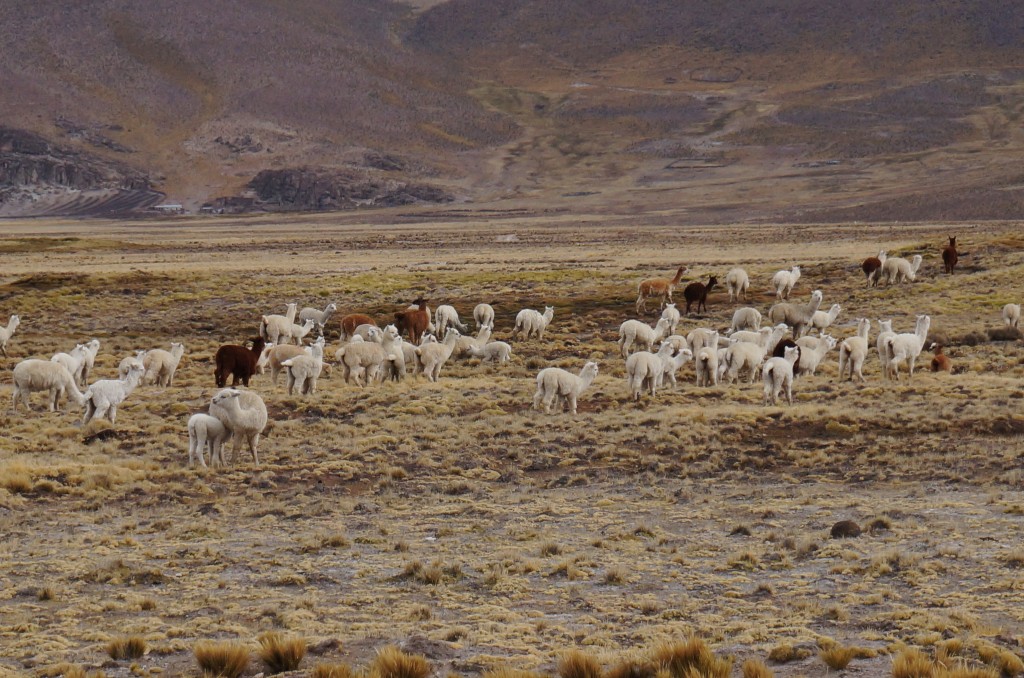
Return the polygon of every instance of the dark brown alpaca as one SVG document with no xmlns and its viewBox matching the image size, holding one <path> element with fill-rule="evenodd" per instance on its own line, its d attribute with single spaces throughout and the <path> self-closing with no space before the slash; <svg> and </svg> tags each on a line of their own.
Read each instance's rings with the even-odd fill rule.
<svg viewBox="0 0 1024 678">
<path fill-rule="evenodd" d="M 685 314 L 689 315 L 692 303 L 697 302 L 697 312 L 699 313 L 702 306 L 707 312 L 706 303 L 707 297 L 711 290 L 718 282 L 716 276 L 710 276 L 707 284 L 696 282 L 691 283 L 684 288 L 684 296 L 687 305 Z"/>
<path fill-rule="evenodd" d="M 342 340 L 346 340 L 352 337 L 356 328 L 361 325 L 366 324 L 376 326 L 374 319 L 367 315 L 361 314 L 348 314 L 341 319 L 341 336 Z"/>
<path fill-rule="evenodd" d="M 248 349 L 239 345 L 222 345 L 215 354 L 215 381 L 217 386 L 222 388 L 226 386 L 227 376 L 232 375 L 232 386 L 237 385 L 239 380 L 248 388 L 249 380 L 256 371 L 256 365 L 262 353 L 265 343 L 263 337 L 253 337 L 252 342 L 252 348 Z"/>
<path fill-rule="evenodd" d="M 944 264 L 944 271 L 948 274 L 953 274 L 955 268 L 958 262 L 958 254 L 957 249 L 956 236 L 948 236 L 949 242 L 947 246 L 942 251 L 942 257 Z"/>
</svg>

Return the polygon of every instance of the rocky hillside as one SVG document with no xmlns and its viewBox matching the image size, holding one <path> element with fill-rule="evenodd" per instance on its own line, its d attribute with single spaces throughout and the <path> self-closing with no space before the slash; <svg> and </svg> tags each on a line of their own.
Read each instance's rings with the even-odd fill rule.
<svg viewBox="0 0 1024 678">
<path fill-rule="evenodd" d="M 12 0 L 0 6 L 0 88 L 0 123 L 8 140 L 0 144 L 0 214 L 104 214 L 109 200 L 122 212 L 166 200 L 189 208 L 299 210 L 474 200 L 566 203 L 569 207 L 631 210 L 686 205 L 694 220 L 999 218 L 1015 216 L 1024 205 L 1017 162 L 1022 148 L 1024 14 L 997 0 L 927 0 L 824 3 L 814 0 L 742 0 L 724 5 L 686 0 L 568 0 L 557 5 L 539 0 L 465 0 L 367 3 L 354 0 L 225 0 L 221 2 L 133 3 Z"/>
</svg>

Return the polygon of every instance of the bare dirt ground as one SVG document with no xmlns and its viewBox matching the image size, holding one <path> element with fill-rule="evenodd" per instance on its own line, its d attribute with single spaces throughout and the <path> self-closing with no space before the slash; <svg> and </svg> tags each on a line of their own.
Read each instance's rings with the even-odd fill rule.
<svg viewBox="0 0 1024 678">
<path fill-rule="evenodd" d="M 721 655 L 766 660 L 776 676 L 824 675 L 819 649 L 836 644 L 857 649 L 846 675 L 890 676 L 893 654 L 907 646 L 943 652 L 965 666 L 993 665 L 1014 676 L 1024 642 L 1024 502 L 1022 460 L 1024 348 L 1020 340 L 992 340 L 1003 303 L 1020 303 L 1024 237 L 1019 224 L 687 226 L 679 213 L 609 215 L 549 212 L 524 204 L 502 212 L 468 208 L 304 218 L 150 222 L 5 222 L 0 227 L 0 323 L 15 312 L 23 319 L 3 360 L 0 425 L 0 675 L 63 675 L 72 664 L 113 675 L 199 675 L 191 650 L 201 640 L 231 638 L 254 647 L 258 633 L 277 628 L 304 638 L 312 647 L 299 676 L 323 661 L 363 666 L 384 644 L 427 655 L 438 674 L 474 675 L 503 666 L 551 672 L 560 651 L 582 647 L 608 667 L 664 641 L 698 634 Z M 887 318 L 902 332 L 912 331 L 915 313 L 932 314 L 932 335 L 947 342 L 955 373 L 930 374 L 925 353 L 912 382 L 886 383 L 873 350 L 866 365 L 867 384 L 838 383 L 834 350 L 815 376 L 798 379 L 794 406 L 763 407 L 760 383 L 696 388 L 691 363 L 682 369 L 679 387 L 631 403 L 616 342 L 617 326 L 633 313 L 637 281 L 668 274 L 683 262 L 701 280 L 740 264 L 752 275 L 752 305 L 767 311 L 771 273 L 798 263 L 804 270 L 793 297 L 803 302 L 815 288 L 843 308 L 832 333 L 851 337 L 858 317 Z M 212 372 L 216 347 L 253 336 L 261 314 L 282 312 L 287 302 L 388 317 L 421 293 L 470 317 L 476 302 L 492 302 L 498 312 L 495 338 L 507 340 L 518 309 L 556 306 L 546 338 L 513 341 L 514 360 L 501 368 L 454 359 L 435 385 L 418 376 L 361 389 L 333 374 L 313 397 L 294 397 L 262 375 L 251 384 L 265 399 L 274 425 L 262 443 L 259 469 L 243 460 L 226 469 L 188 470 L 186 421 L 215 394 Z M 109 378 L 132 350 L 183 341 L 188 348 L 172 387 L 141 386 L 121 408 L 117 421 L 81 425 L 79 408 L 48 414 L 36 393 L 31 414 L 9 412 L 10 368 L 26 357 L 47 357 L 93 336 L 103 342 L 93 378 Z M 599 360 L 601 372 L 574 416 L 529 411 L 536 371 L 551 364 L 576 370 L 587 360 Z M 859 261 L 879 251 L 925 257 L 916 283 L 888 289 L 865 288 Z M 681 328 L 727 327 L 735 306 L 716 288 L 705 314 L 684 318 Z M 144 637 L 149 651 L 135 662 L 110 660 L 106 643 L 127 634 Z M 965 253 L 955 276 L 942 275 L 938 247 L 956 232 Z M 865 531 L 857 539 L 831 539 L 830 527 L 839 520 L 855 520 Z M 327 331 L 331 356 L 338 342 L 337 316 Z"/>
</svg>

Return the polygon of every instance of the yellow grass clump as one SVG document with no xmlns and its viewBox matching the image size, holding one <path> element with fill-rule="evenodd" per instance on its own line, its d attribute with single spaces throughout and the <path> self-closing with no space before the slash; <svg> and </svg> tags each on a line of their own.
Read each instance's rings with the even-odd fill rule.
<svg viewBox="0 0 1024 678">
<path fill-rule="evenodd" d="M 751 658 L 744 661 L 741 668 L 743 678 L 774 678 L 774 673 L 762 660 Z"/>
<path fill-rule="evenodd" d="M 317 664 L 310 673 L 311 678 L 352 678 L 353 674 L 352 668 L 349 665 L 340 663 L 333 663 L 331 664 Z"/>
<path fill-rule="evenodd" d="M 106 648 L 108 654 L 113 660 L 133 659 L 137 659 L 141 657 L 145 654 L 147 647 L 145 640 L 141 637 L 137 636 L 129 636 L 116 639 L 109 642 Z"/>
<path fill-rule="evenodd" d="M 369 667 L 369 675 L 373 678 L 427 678 L 431 672 L 430 664 L 424 656 L 405 653 L 396 646 L 388 646 L 379 650 Z"/>
<path fill-rule="evenodd" d="M 306 652 L 306 642 L 300 638 L 286 636 L 278 632 L 271 631 L 261 634 L 258 639 L 260 647 L 258 653 L 260 657 L 267 667 L 270 674 L 280 673 L 297 669 Z"/>
<path fill-rule="evenodd" d="M 199 668 L 206 674 L 219 678 L 238 678 L 248 667 L 250 656 L 248 648 L 238 642 L 224 641 L 203 641 L 196 644 L 193 651 Z"/>
<path fill-rule="evenodd" d="M 842 645 L 833 645 L 822 650 L 819 655 L 823 662 L 830 668 L 837 671 L 845 669 L 856 655 L 858 651 L 854 648 L 841 646 Z"/>
<path fill-rule="evenodd" d="M 560 655 L 557 662 L 556 669 L 560 678 L 601 678 L 604 673 L 600 664 L 592 655 L 576 649 L 572 649 Z"/>
</svg>

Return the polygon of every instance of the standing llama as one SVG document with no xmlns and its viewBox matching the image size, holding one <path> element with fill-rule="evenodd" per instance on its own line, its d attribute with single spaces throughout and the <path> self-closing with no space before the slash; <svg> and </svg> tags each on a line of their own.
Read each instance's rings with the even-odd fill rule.
<svg viewBox="0 0 1024 678">
<path fill-rule="evenodd" d="M 682 277 L 689 269 L 684 266 L 679 266 L 673 279 L 658 278 L 645 279 L 638 284 L 638 297 L 636 301 L 636 310 L 638 314 L 646 312 L 646 303 L 649 298 L 661 297 L 660 309 L 668 302 L 673 302 L 672 293 L 676 285 L 678 285 Z"/>
</svg>

